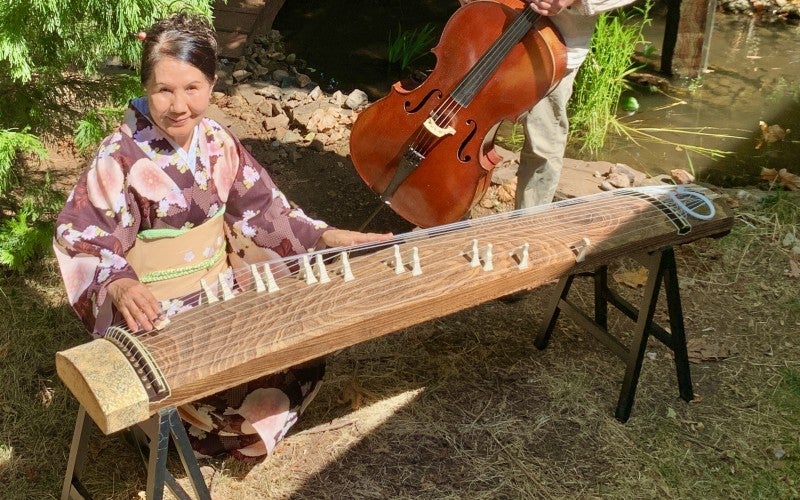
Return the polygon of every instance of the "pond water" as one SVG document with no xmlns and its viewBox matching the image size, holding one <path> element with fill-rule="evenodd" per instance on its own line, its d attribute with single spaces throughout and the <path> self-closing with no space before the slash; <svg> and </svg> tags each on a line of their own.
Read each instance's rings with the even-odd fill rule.
<svg viewBox="0 0 800 500">
<path fill-rule="evenodd" d="M 635 96 L 641 105 L 637 114 L 621 117 L 622 121 L 635 127 L 661 131 L 654 134 L 668 143 L 664 144 L 650 141 L 637 143 L 612 135 L 596 159 L 624 163 L 653 176 L 679 167 L 692 172 L 700 179 L 720 185 L 740 186 L 755 182 L 762 168 L 786 169 L 800 176 L 800 42 L 800 26 L 741 15 L 729 15 L 716 13 L 706 73 L 694 81 L 673 79 L 665 92 L 653 92 L 645 88 L 634 88 L 624 94 Z M 312 3 L 286 2 L 273 24 L 284 36 L 289 50 L 305 58 L 316 71 L 312 76 L 330 91 L 336 88 L 346 92 L 358 87 L 368 93 L 373 100 L 385 95 L 393 83 L 407 75 L 387 63 L 386 52 L 390 41 L 398 32 L 420 28 L 428 22 L 435 27 L 436 38 L 458 4 L 457 0 L 352 0 L 348 2 L 320 0 Z M 664 30 L 663 13 L 655 11 L 652 25 L 645 29 L 645 39 L 659 50 L 649 56 L 657 69 Z M 781 142 L 760 144 L 759 121 L 791 130 Z M 710 157 L 679 145 L 686 145 L 724 152 L 723 157 Z M 431 68 L 436 64 L 433 56 L 429 54 L 414 64 L 420 68 Z M 571 158 L 593 159 L 584 153 L 569 151 Z M 701 131 L 706 135 L 678 133 L 674 130 Z"/>
</svg>

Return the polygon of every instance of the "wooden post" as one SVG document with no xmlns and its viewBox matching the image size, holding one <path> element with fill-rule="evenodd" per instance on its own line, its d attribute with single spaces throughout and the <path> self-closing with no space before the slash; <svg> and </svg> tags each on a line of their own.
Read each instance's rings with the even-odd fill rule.
<svg viewBox="0 0 800 500">
<path fill-rule="evenodd" d="M 666 20 L 665 33 L 662 49 L 661 69 L 663 73 L 682 77 L 693 78 L 700 76 L 707 69 L 708 59 L 708 53 L 711 41 L 711 33 L 716 5 L 716 0 L 669 0 Z"/>
</svg>

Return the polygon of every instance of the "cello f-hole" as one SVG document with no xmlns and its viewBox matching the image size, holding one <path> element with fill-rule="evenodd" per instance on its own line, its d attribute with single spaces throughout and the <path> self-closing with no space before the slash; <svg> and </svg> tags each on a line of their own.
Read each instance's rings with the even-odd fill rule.
<svg viewBox="0 0 800 500">
<path fill-rule="evenodd" d="M 476 133 L 477 129 L 477 123 L 473 120 L 466 120 L 466 124 L 469 128 L 469 132 L 466 137 L 461 143 L 458 150 L 458 157 L 460 161 L 465 162 L 469 162 L 472 158 L 466 151 L 468 145 L 472 140 Z"/>
<path fill-rule="evenodd" d="M 433 89 L 428 93 L 423 98 L 416 106 L 412 107 L 414 105 L 409 101 L 404 102 L 404 110 L 408 113 L 415 113 L 427 103 L 431 98 L 436 97 L 437 99 L 441 99 L 443 94 L 439 89 Z"/>
</svg>

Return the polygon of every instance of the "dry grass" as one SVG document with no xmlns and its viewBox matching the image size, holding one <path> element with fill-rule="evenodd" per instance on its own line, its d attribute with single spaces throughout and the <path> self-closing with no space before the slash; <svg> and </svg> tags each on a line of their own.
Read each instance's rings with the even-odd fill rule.
<svg viewBox="0 0 800 500">
<path fill-rule="evenodd" d="M 651 339 L 630 421 L 623 425 L 612 417 L 623 373 L 622 364 L 565 318 L 560 320 L 549 348 L 540 352 L 532 345 L 551 287 L 540 288 L 513 304 L 495 301 L 345 350 L 330 359 L 326 384 L 298 426 L 269 459 L 251 468 L 231 460 L 209 462 L 213 498 L 566 498 L 798 498 L 800 471 L 800 312 L 798 279 L 785 276 L 789 256 L 779 242 L 789 229 L 800 233 L 797 201 L 785 205 L 737 207 L 739 222 L 730 236 L 679 247 L 677 256 L 688 339 L 730 348 L 729 358 L 691 365 L 697 402 L 680 401 L 670 351 Z M 85 340 L 80 326 L 66 305 L 52 262 L 45 269 L 22 278 L 5 276 L 0 289 L 0 374 L 3 384 L 0 394 L 0 480 L 3 498 L 51 498 L 59 496 L 77 405 L 54 374 L 53 353 Z M 146 481 L 139 457 L 119 439 L 94 436 L 84 481 L 97 498 L 136 498 Z M 577 283 L 571 297 L 590 305 L 592 292 L 588 284 Z M 613 315 L 610 326 L 625 340 L 630 321 Z M 612 270 L 636 268 L 634 262 L 620 261 Z M 657 314 L 663 320 L 666 313 L 662 297 Z"/>
</svg>

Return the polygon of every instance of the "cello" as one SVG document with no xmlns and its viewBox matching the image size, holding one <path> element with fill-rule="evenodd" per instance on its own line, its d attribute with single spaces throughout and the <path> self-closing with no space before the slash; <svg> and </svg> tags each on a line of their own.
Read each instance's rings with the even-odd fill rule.
<svg viewBox="0 0 800 500">
<path fill-rule="evenodd" d="M 492 170 L 500 158 L 493 151 L 492 136 L 502 119 L 514 121 L 548 93 L 566 72 L 566 49 L 562 38 L 550 20 L 537 14 L 522 0 L 474 1 L 459 8 L 447 22 L 437 46 L 432 49 L 437 61 L 431 73 L 420 86 L 407 90 L 400 81 L 393 85 L 389 93 L 362 111 L 354 122 L 350 140 L 351 158 L 360 177 L 397 214 L 420 227 L 436 226 L 462 219 L 489 187 Z"/>
</svg>

